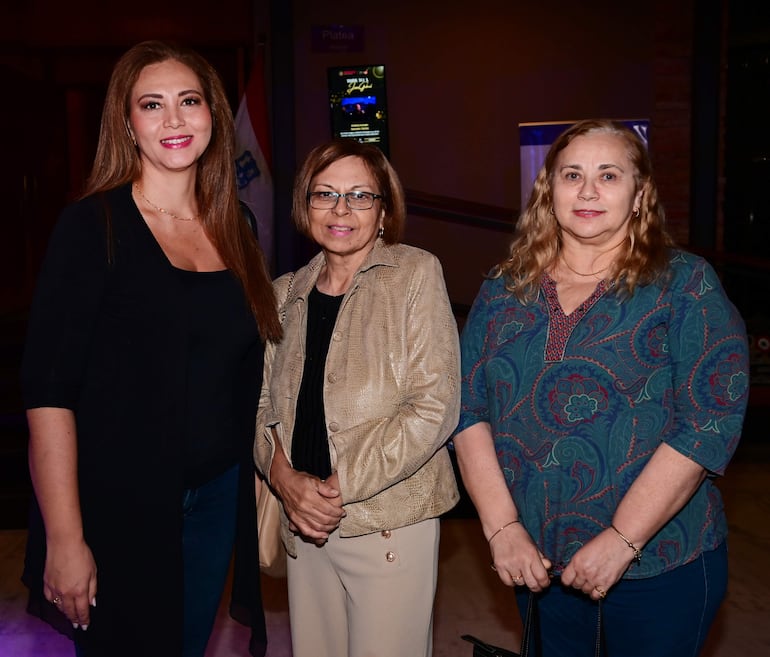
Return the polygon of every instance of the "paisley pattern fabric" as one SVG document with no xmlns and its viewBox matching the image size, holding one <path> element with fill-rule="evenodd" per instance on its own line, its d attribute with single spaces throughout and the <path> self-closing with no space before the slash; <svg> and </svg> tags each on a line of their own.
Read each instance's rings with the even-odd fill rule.
<svg viewBox="0 0 770 657">
<path fill-rule="evenodd" d="M 739 441 L 748 394 L 749 370 L 747 336 L 742 318 L 726 296 L 715 271 L 703 258 L 674 250 L 667 282 L 638 288 L 632 298 L 624 301 L 602 282 L 587 301 L 567 317 L 559 307 L 554 282 L 545 276 L 537 301 L 523 306 L 504 286 L 503 278 L 484 281 L 462 333 L 462 407 L 458 432 L 481 421 L 490 423 L 498 458 L 523 523 L 558 574 L 582 545 L 610 525 L 616 506 L 662 441 L 706 468 L 711 474 L 686 506 L 644 546 L 642 564 L 632 566 L 624 576 L 633 579 L 654 576 L 695 559 L 701 552 L 715 549 L 726 538 L 727 526 L 719 493 L 712 479 L 723 473 Z"/>
</svg>

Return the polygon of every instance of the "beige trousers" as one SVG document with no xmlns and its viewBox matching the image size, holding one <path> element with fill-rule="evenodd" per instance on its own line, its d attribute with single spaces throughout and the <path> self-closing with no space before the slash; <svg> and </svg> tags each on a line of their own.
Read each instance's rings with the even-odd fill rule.
<svg viewBox="0 0 770 657">
<path fill-rule="evenodd" d="M 350 538 L 340 538 L 336 531 L 322 548 L 297 539 L 297 559 L 288 558 L 288 588 L 293 657 L 432 657 L 433 606 L 436 588 L 439 538 L 439 519 L 430 519 L 407 527 Z"/>
</svg>

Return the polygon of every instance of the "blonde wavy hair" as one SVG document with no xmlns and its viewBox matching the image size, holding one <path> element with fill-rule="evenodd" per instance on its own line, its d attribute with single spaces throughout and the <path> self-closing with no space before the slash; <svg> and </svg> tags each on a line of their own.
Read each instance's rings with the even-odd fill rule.
<svg viewBox="0 0 770 657">
<path fill-rule="evenodd" d="M 491 278 L 506 277 L 506 287 L 523 303 L 531 303 L 537 297 L 543 273 L 553 267 L 559 257 L 562 246 L 561 231 L 553 213 L 553 183 L 558 155 L 577 137 L 597 133 L 616 135 L 625 143 L 629 157 L 635 169 L 636 192 L 643 191 L 638 214 L 631 215 L 628 230 L 628 235 L 614 264 L 612 279 L 616 290 L 624 299 L 632 296 L 636 287 L 654 282 L 664 276 L 668 269 L 669 252 L 674 243 L 665 226 L 665 215 L 652 174 L 652 165 L 645 144 L 636 133 L 621 123 L 604 119 L 590 119 L 577 122 L 560 135 L 549 149 L 543 165 L 537 174 L 529 200 L 516 225 L 508 257 L 492 269 Z"/>
</svg>

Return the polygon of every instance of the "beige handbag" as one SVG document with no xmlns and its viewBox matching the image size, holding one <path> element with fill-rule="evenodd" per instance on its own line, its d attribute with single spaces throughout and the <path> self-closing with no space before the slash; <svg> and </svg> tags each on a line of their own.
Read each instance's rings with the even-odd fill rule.
<svg viewBox="0 0 770 657">
<path fill-rule="evenodd" d="M 259 476 L 255 474 L 255 484 L 257 504 L 257 517 L 259 564 L 261 572 L 266 575 L 279 578 L 286 576 L 286 566 L 287 554 L 281 536 L 280 502 L 266 481 Z M 285 297 L 279 311 L 280 320 L 283 325 L 286 313 L 285 305 L 293 285 L 294 273 L 291 274 Z M 278 438 L 273 427 L 273 436 L 277 446 Z"/>
<path fill-rule="evenodd" d="M 255 481 L 257 500 L 257 517 L 259 564 L 261 572 L 266 575 L 278 578 L 286 576 L 286 563 L 287 555 L 281 537 L 280 502 L 266 482 L 256 474 Z"/>
</svg>

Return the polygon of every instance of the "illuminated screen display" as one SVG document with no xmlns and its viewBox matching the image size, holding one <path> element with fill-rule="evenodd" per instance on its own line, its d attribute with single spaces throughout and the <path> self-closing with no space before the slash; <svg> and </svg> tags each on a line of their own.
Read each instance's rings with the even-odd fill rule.
<svg viewBox="0 0 770 657">
<path fill-rule="evenodd" d="M 385 67 L 381 65 L 334 67 L 328 69 L 328 84 L 332 133 L 333 137 L 352 138 L 360 142 L 375 144 L 389 157 L 386 89 L 385 82 Z"/>
</svg>

